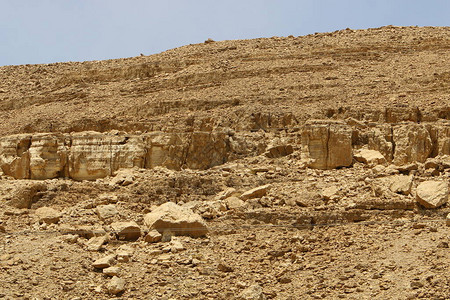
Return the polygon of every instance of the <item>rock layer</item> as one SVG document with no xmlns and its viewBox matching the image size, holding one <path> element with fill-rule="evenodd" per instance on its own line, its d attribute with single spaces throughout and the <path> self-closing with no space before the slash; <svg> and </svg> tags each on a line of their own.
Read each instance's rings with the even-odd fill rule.
<svg viewBox="0 0 450 300">
<path fill-rule="evenodd" d="M 88 131 L 69 134 L 43 133 L 33 135 L 27 134 L 0 137 L 0 167 L 4 174 L 19 179 L 34 179 L 41 180 L 62 177 L 77 180 L 93 180 L 113 175 L 120 169 L 137 167 L 142 168 L 151 168 L 161 166 L 176 170 L 183 168 L 198 169 L 207 169 L 240 157 L 262 154 L 273 139 L 277 139 L 276 133 L 238 133 L 222 131 L 173 133 L 161 132 L 153 132 L 141 134 L 105 133 Z M 427 158 L 450 154 L 450 122 L 434 124 L 417 124 L 411 123 L 387 125 L 387 124 L 370 127 L 356 123 L 331 120 L 310 120 L 301 127 L 300 134 L 286 130 L 289 151 L 281 155 L 271 155 L 270 157 L 280 157 L 301 150 L 301 157 L 307 161 L 309 167 L 319 169 L 331 169 L 350 166 L 353 162 L 353 152 L 358 153 L 361 147 L 378 151 L 386 161 L 401 165 L 417 162 L 425 162 Z M 379 156 L 378 163 L 385 161 Z"/>
</svg>

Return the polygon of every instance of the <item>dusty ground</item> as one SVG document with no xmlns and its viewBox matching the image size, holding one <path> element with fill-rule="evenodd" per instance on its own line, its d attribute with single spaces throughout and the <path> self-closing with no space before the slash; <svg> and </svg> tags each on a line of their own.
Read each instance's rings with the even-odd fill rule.
<svg viewBox="0 0 450 300">
<path fill-rule="evenodd" d="M 7 204 L 19 189 L 34 182 L 0 175 L 0 299 L 234 299 L 255 283 L 263 289 L 258 299 L 450 299 L 450 269 L 449 230 L 444 217 L 450 212 L 449 203 L 436 209 L 426 209 L 415 202 L 417 184 L 429 179 L 449 182 L 450 172 L 448 167 L 432 172 L 417 163 L 417 170 L 399 170 L 394 167 L 377 170 L 356 162 L 349 168 L 322 171 L 309 169 L 299 162 L 296 152 L 274 160 L 263 156 L 246 157 L 203 171 L 184 170 L 173 171 L 162 168 L 133 170 L 133 182 L 126 186 L 111 184 L 111 178 L 79 182 L 61 179 L 42 181 L 46 189 L 38 193 L 30 209 L 17 209 Z M 211 130 L 224 127 L 250 133 L 258 130 L 258 118 L 263 115 L 280 116 L 263 130 L 293 130 L 305 120 L 315 117 L 340 119 L 352 116 L 367 122 L 378 122 L 386 107 L 420 108 L 423 120 L 450 120 L 450 28 L 411 28 L 385 27 L 360 31 L 346 30 L 309 36 L 216 42 L 186 46 L 155 55 L 108 61 L 0 67 L 0 136 L 25 132 L 66 132 L 86 130 L 107 131 L 117 129 L 129 132 L 158 130 L 171 131 Z M 210 233 L 204 238 L 174 237 L 172 242 L 147 243 L 141 238 L 136 241 L 118 241 L 109 225 L 115 221 L 135 221 L 144 230 L 143 215 L 166 201 L 192 205 L 207 221 Z M 91 265 L 98 258 L 119 252 L 124 247 L 130 248 L 130 261 L 118 261 L 119 275 L 126 283 L 124 292 L 112 296 L 106 289 L 111 278 Z M 265 196 L 246 201 L 244 205 L 235 209 L 213 210 L 209 206 L 221 191 L 232 188 L 240 193 L 265 184 L 272 185 Z M 413 175 L 413 188 L 407 195 L 385 191 L 379 179 L 399 174 Z M 38 220 L 36 209 L 46 206 L 61 211 L 61 218 L 57 224 L 46 225 Z M 88 251 L 86 232 L 107 233 L 109 240 L 97 251 Z M 96 206 L 113 203 L 119 212 L 104 221 L 96 214 Z M 336 187 L 331 198 L 324 197 L 324 190 Z M 174 241 L 182 243 L 184 249 L 170 249 Z M 85 226 L 83 231 L 74 231 L 75 226 Z"/>
</svg>

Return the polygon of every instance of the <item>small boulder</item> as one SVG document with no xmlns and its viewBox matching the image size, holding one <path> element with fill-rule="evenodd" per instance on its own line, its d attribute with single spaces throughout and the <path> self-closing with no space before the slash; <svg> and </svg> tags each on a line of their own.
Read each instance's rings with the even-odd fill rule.
<svg viewBox="0 0 450 300">
<path fill-rule="evenodd" d="M 106 288 L 109 294 L 114 295 L 116 295 L 124 291 L 125 289 L 125 280 L 116 276 L 113 276 L 109 283 L 106 286 Z"/>
<path fill-rule="evenodd" d="M 446 220 L 446 225 L 449 226 L 450 226 L 450 212 L 448 215 L 447 213 Z"/>
<path fill-rule="evenodd" d="M 167 230 L 171 230 L 176 235 L 186 235 L 196 237 L 205 236 L 208 231 L 206 224 L 202 217 L 186 207 L 182 207 L 172 202 L 168 202 L 163 204 L 144 216 L 144 223 L 150 230 L 155 228 L 158 232 L 162 233 Z"/>
<path fill-rule="evenodd" d="M 145 236 L 144 241 L 149 243 L 153 243 L 161 241 L 163 235 L 156 230 L 152 230 Z"/>
<path fill-rule="evenodd" d="M 133 183 L 135 179 L 133 174 L 132 171 L 133 170 L 126 169 L 122 169 L 124 170 L 119 170 L 116 176 L 111 179 L 109 185 L 111 186 L 118 185 L 125 186 L 129 185 Z"/>
<path fill-rule="evenodd" d="M 254 284 L 245 289 L 238 295 L 237 299 L 242 300 L 265 300 L 266 298 L 264 294 L 261 286 L 257 284 Z"/>
<path fill-rule="evenodd" d="M 93 264 L 93 267 L 98 269 L 102 269 L 107 268 L 113 265 L 115 260 L 115 255 L 109 255 L 107 256 L 106 256 L 96 260 Z"/>
<path fill-rule="evenodd" d="M 122 262 L 128 262 L 132 256 L 134 251 L 135 250 L 131 247 L 127 245 L 123 245 L 119 247 L 116 252 L 117 260 L 117 261 Z"/>
<path fill-rule="evenodd" d="M 136 222 L 132 221 L 130 222 L 115 222 L 111 224 L 112 229 L 113 229 L 117 236 L 119 240 L 137 240 L 141 235 L 141 231 L 139 226 Z"/>
<path fill-rule="evenodd" d="M 382 165 L 386 164 L 386 160 L 385 158 L 379 151 L 366 149 L 360 149 L 360 150 L 354 152 L 354 157 L 356 161 L 366 164 L 370 166 Z"/>
<path fill-rule="evenodd" d="M 271 158 L 277 158 L 281 157 L 286 156 L 293 153 L 293 146 L 291 145 L 276 145 L 278 146 L 273 146 L 268 148 L 266 152 L 264 153 L 266 157 Z"/>
<path fill-rule="evenodd" d="M 448 197 L 449 193 L 448 183 L 443 181 L 425 181 L 420 184 L 417 188 L 417 201 L 422 205 L 427 208 L 437 208 L 443 205 L 448 201 Z"/>
<path fill-rule="evenodd" d="M 35 213 L 38 217 L 40 223 L 53 224 L 58 223 L 61 217 L 61 213 L 58 211 L 52 208 L 48 207 L 42 207 L 37 209 Z"/>
<path fill-rule="evenodd" d="M 102 270 L 105 275 L 113 277 L 114 276 L 118 276 L 120 272 L 120 268 L 118 267 L 107 267 L 109 268 L 105 268 Z"/>
<path fill-rule="evenodd" d="M 339 190 L 338 187 L 334 186 L 330 186 L 322 190 L 321 195 L 324 200 L 333 200 L 337 198 L 338 197 L 337 195 Z"/>
<path fill-rule="evenodd" d="M 87 241 L 86 242 L 85 244 L 88 251 L 99 251 L 101 248 L 108 240 L 107 236 L 95 236 L 97 237 L 93 237 Z"/>
<path fill-rule="evenodd" d="M 118 213 L 118 212 L 115 206 L 116 205 L 110 204 L 108 205 L 101 205 L 97 206 L 96 211 L 96 212 L 101 220 L 105 220 L 113 217 L 119 214 Z"/>
<path fill-rule="evenodd" d="M 228 209 L 237 209 L 244 206 L 245 204 L 245 202 L 239 198 L 237 197 L 231 196 L 233 197 L 229 197 L 224 200 L 226 205 Z"/>
<path fill-rule="evenodd" d="M 395 175 L 390 178 L 391 182 L 389 189 L 393 192 L 396 193 L 400 194 L 409 195 L 411 192 L 411 190 L 413 182 L 413 176 L 401 175 Z"/>
<path fill-rule="evenodd" d="M 222 200 L 227 198 L 231 196 L 235 193 L 236 193 L 236 189 L 234 188 L 228 188 L 224 190 L 217 194 L 216 198 L 219 200 Z"/>
<path fill-rule="evenodd" d="M 260 186 L 253 189 L 247 191 L 243 193 L 240 197 L 241 200 L 246 200 L 254 198 L 260 198 L 266 195 L 268 190 L 271 188 L 271 185 L 269 184 L 261 186 Z"/>
<path fill-rule="evenodd" d="M 7 204 L 16 208 L 27 208 L 27 209 L 31 208 L 31 204 L 35 202 L 42 197 L 42 193 L 47 190 L 47 186 L 43 183 L 37 182 L 33 182 L 27 184 L 23 186 L 19 186 L 14 192 L 11 200 L 7 202 Z"/>
</svg>

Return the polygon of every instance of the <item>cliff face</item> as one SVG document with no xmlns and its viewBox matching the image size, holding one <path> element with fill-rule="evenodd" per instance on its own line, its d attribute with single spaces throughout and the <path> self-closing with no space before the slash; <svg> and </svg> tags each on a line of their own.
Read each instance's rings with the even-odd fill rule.
<svg viewBox="0 0 450 300">
<path fill-rule="evenodd" d="M 239 157 L 255 156 L 266 150 L 270 151 L 272 142 L 278 138 L 276 133 L 268 133 L 258 139 L 240 136 L 233 132 L 211 132 L 169 133 L 157 132 L 135 135 L 116 133 L 81 132 L 69 134 L 57 134 L 49 133 L 32 135 L 28 134 L 13 135 L 0 138 L 0 166 L 4 173 L 18 179 L 45 179 L 62 177 L 78 180 L 91 180 L 112 175 L 118 170 L 124 168 L 150 168 L 161 166 L 176 170 L 183 168 L 204 169 L 219 165 Z M 443 122 L 439 124 L 403 124 L 367 126 L 361 123 L 356 125 L 351 120 L 341 121 L 318 120 L 308 122 L 300 128 L 299 132 L 290 132 L 286 128 L 284 147 L 288 146 L 297 151 L 302 159 L 309 167 L 319 169 L 331 169 L 350 166 L 353 162 L 353 151 L 364 147 L 379 151 L 384 157 L 386 162 L 401 165 L 417 162 L 423 163 L 428 158 L 450 154 L 450 122 Z M 278 156 L 290 154 L 285 151 Z M 273 153 L 266 156 L 273 157 Z"/>
</svg>

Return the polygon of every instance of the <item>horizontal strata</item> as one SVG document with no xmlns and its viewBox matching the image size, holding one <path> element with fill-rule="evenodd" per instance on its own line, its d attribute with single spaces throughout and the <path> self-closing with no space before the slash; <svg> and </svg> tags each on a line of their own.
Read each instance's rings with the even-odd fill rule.
<svg viewBox="0 0 450 300">
<path fill-rule="evenodd" d="M 353 162 L 353 151 L 362 148 L 377 150 L 384 156 L 386 163 L 401 165 L 416 162 L 424 162 L 427 158 L 445 155 L 450 155 L 450 122 L 446 121 L 430 123 L 367 124 L 351 119 L 345 121 L 319 120 L 310 120 L 297 129 L 274 133 L 266 133 L 262 131 L 250 133 L 235 132 L 231 130 L 176 133 L 154 132 L 139 134 L 127 134 L 118 132 L 102 133 L 90 131 L 67 134 L 48 133 L 11 135 L 0 138 L 0 166 L 4 174 L 20 179 L 46 179 L 62 177 L 77 180 L 92 180 L 112 175 L 121 168 L 150 168 L 161 166 L 177 170 L 182 168 L 199 169 L 207 169 L 238 158 L 263 154 L 271 158 L 288 155 L 295 151 L 299 152 L 302 161 L 311 168 L 328 169 L 351 166 Z"/>
</svg>

